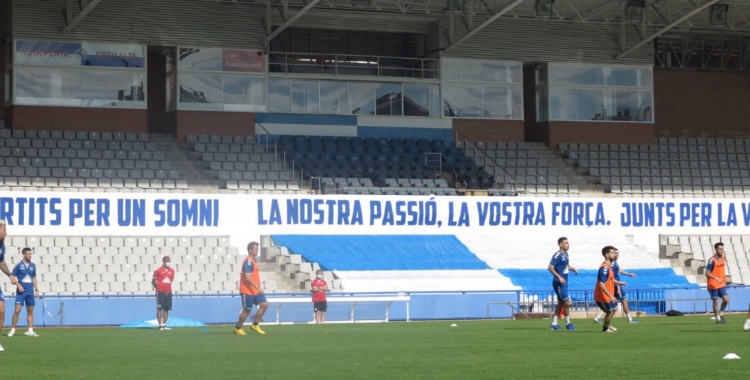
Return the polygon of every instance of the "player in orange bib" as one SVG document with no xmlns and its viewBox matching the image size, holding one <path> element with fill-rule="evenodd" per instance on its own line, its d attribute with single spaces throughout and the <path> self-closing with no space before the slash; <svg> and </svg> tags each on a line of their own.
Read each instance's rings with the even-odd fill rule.
<svg viewBox="0 0 750 380">
<path fill-rule="evenodd" d="M 259 325 L 265 312 L 268 308 L 268 303 L 261 285 L 259 273 L 259 267 L 255 259 L 258 255 L 260 251 L 258 242 L 250 242 L 247 247 L 248 255 L 243 262 L 240 277 L 240 284 L 239 289 L 242 302 L 242 311 L 235 326 L 234 333 L 238 335 L 246 335 L 242 327 L 247 318 L 251 313 L 253 305 L 258 305 L 256 315 L 250 328 L 258 334 L 265 334 Z"/>
<path fill-rule="evenodd" d="M 615 295 L 615 284 L 614 273 L 612 269 L 612 264 L 616 250 L 614 246 L 607 246 L 602 249 L 602 254 L 605 260 L 600 266 L 597 277 L 596 286 L 594 290 L 594 299 L 601 310 L 606 313 L 604 319 L 603 332 L 614 332 L 618 330 L 610 325 L 612 319 L 616 310 L 617 302 Z"/>
<path fill-rule="evenodd" d="M 724 253 L 724 246 L 722 242 L 718 242 L 714 245 L 715 251 L 715 255 L 709 259 L 705 272 L 707 279 L 707 288 L 713 301 L 713 309 L 717 324 L 726 324 L 726 320 L 723 317 L 723 313 L 729 301 L 726 289 L 726 277 L 725 273 L 726 263 L 726 257 Z M 718 302 L 720 297 L 723 300 L 719 311 Z"/>
</svg>

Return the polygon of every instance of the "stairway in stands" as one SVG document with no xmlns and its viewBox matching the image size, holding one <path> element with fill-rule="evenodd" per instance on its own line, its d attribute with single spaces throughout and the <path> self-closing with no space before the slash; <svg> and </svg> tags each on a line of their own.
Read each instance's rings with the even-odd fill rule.
<svg viewBox="0 0 750 380">
<path fill-rule="evenodd" d="M 602 185 L 595 184 L 592 178 L 586 175 L 581 169 L 576 167 L 574 161 L 565 159 L 559 152 L 551 150 L 545 143 L 538 142 L 534 143 L 527 143 L 529 149 L 535 151 L 538 156 L 547 160 L 549 166 L 556 169 L 560 175 L 565 176 L 570 184 L 578 185 L 581 196 L 603 196 L 605 189 Z"/>
<path fill-rule="evenodd" d="M 182 142 L 178 141 L 173 135 L 152 135 L 151 140 L 156 143 L 158 148 L 164 152 L 167 159 L 171 161 L 174 168 L 180 171 L 181 175 L 187 182 L 189 188 L 195 193 L 216 193 L 231 192 L 220 188 L 225 187 L 225 181 L 218 180 L 218 173 L 210 170 L 210 163 L 203 161 L 201 153 L 195 152 L 192 143 Z"/>
</svg>

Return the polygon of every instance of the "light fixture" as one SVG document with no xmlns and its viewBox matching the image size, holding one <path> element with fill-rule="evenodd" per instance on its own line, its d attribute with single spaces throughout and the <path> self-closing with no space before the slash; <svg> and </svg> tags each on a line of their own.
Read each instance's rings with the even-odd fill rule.
<svg viewBox="0 0 750 380">
<path fill-rule="evenodd" d="M 554 8 L 553 3 L 554 5 L 554 0 L 535 0 L 535 6 L 536 16 L 542 18 L 550 18 L 553 16 Z"/>
<path fill-rule="evenodd" d="M 370 6 L 370 0 L 351 0 L 351 5 L 353 8 L 360 9 L 366 8 Z"/>
<path fill-rule="evenodd" d="M 447 10 L 449 14 L 450 13 L 456 14 L 463 13 L 464 9 L 464 0 L 448 0 L 447 2 L 448 8 Z"/>
<path fill-rule="evenodd" d="M 645 0 L 628 0 L 625 10 L 625 16 L 626 20 L 631 21 L 643 21 L 643 15 L 645 7 Z"/>
<path fill-rule="evenodd" d="M 709 22 L 711 26 L 726 26 L 728 21 L 728 15 L 729 5 L 721 4 L 715 4 L 711 6 L 709 16 Z"/>
</svg>

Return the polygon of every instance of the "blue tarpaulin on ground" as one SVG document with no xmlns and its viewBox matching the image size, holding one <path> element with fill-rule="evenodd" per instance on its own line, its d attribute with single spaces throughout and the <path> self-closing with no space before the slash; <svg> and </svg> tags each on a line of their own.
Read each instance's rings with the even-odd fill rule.
<svg viewBox="0 0 750 380">
<path fill-rule="evenodd" d="M 302 255 L 306 260 L 317 263 L 326 270 L 352 271 L 387 270 L 480 270 L 491 269 L 485 262 L 481 260 L 453 235 L 273 235 L 272 237 L 277 244 L 286 247 L 294 253 Z"/>
<path fill-rule="evenodd" d="M 199 327 L 206 326 L 202 322 L 190 319 L 182 318 L 168 318 L 167 323 L 167 327 Z M 120 328 L 157 328 L 158 324 L 157 319 L 153 319 L 147 320 L 137 320 L 121 325 Z"/>
</svg>

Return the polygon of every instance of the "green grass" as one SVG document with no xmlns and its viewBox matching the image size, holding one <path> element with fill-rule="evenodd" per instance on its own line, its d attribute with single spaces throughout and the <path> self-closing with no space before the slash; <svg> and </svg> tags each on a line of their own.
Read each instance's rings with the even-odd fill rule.
<svg viewBox="0 0 750 380">
<path fill-rule="evenodd" d="M 698 378 L 750 379 L 750 334 L 742 331 L 744 316 L 732 315 L 726 325 L 717 326 L 707 317 L 645 318 L 640 325 L 629 325 L 622 319 L 615 319 L 618 333 L 604 334 L 592 320 L 573 320 L 579 331 L 548 331 L 549 320 L 521 321 L 457 321 L 458 328 L 448 327 L 452 322 L 416 322 L 410 323 L 265 326 L 266 336 L 260 336 L 247 329 L 248 337 L 234 336 L 230 326 L 210 326 L 207 333 L 198 328 L 177 329 L 170 332 L 111 328 L 97 329 L 38 329 L 39 339 L 18 335 L 8 339 L 5 329 L 0 341 L 7 350 L 0 357 L 0 379 L 134 379 L 153 378 L 208 379 L 251 378 L 306 379 L 386 379 L 397 378 L 454 379 L 501 378 L 574 379 L 597 378 L 621 379 Z M 721 360 L 729 351 L 738 354 L 742 360 Z"/>
</svg>

